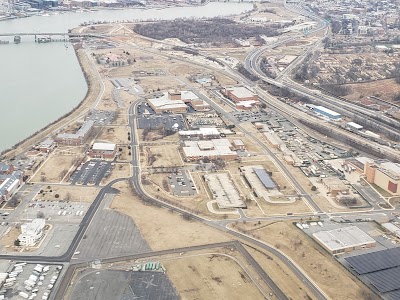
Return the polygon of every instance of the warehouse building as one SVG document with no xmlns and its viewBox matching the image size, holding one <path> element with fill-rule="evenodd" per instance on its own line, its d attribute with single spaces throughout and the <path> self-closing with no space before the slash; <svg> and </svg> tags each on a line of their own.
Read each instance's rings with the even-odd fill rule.
<svg viewBox="0 0 400 300">
<path fill-rule="evenodd" d="M 400 195 L 400 164 L 391 162 L 387 160 L 378 160 L 372 163 L 367 162 L 365 165 L 364 173 L 366 176 L 366 180 L 370 183 L 375 184 L 387 192 L 395 196 Z"/>
<path fill-rule="evenodd" d="M 115 155 L 116 151 L 116 144 L 108 143 L 94 143 L 88 153 L 89 156 L 94 158 L 109 159 L 113 159 Z"/>
<path fill-rule="evenodd" d="M 236 139 L 232 141 L 233 146 L 235 150 L 239 150 L 243 151 L 246 150 L 245 145 L 241 139 Z"/>
<path fill-rule="evenodd" d="M 396 237 L 400 238 L 400 228 L 394 224 L 392 223 L 385 223 L 381 224 L 382 226 L 383 227 L 390 232 L 395 235 L 396 235 Z"/>
<path fill-rule="evenodd" d="M 26 223 L 21 225 L 21 233 L 18 238 L 18 241 L 19 239 L 21 245 L 26 246 L 33 246 L 43 237 L 45 224 L 45 219 L 37 218 L 32 220 L 32 222 Z"/>
<path fill-rule="evenodd" d="M 232 151 L 233 147 L 229 140 L 225 139 L 213 139 L 208 141 L 185 141 L 182 148 L 184 156 L 188 161 L 198 160 L 207 158 L 208 159 L 217 159 L 219 158 L 227 160 L 232 160 L 237 158 L 237 153 L 234 151 Z"/>
<path fill-rule="evenodd" d="M 349 122 L 346 124 L 349 129 L 357 131 L 364 129 L 362 128 L 364 127 L 356 123 L 352 122 Z"/>
<path fill-rule="evenodd" d="M 203 176 L 212 194 L 213 199 L 217 200 L 217 204 L 220 209 L 239 208 L 247 208 L 233 181 L 227 173 L 216 173 L 212 174 L 207 174 Z"/>
<path fill-rule="evenodd" d="M 328 251 L 332 254 L 335 255 L 352 252 L 352 251 L 367 248 L 371 248 L 376 245 L 376 241 L 363 231 L 354 225 L 349 227 L 342 228 L 326 231 L 320 231 L 313 234 L 314 238 Z"/>
<path fill-rule="evenodd" d="M 325 107 L 321 106 L 313 106 L 313 111 L 319 114 L 327 117 L 334 120 L 340 120 L 341 118 L 341 114 L 340 114 Z"/>
<path fill-rule="evenodd" d="M 55 140 L 58 144 L 69 145 L 75 145 L 73 146 L 81 145 L 85 142 L 89 135 L 92 131 L 93 130 L 94 122 L 93 120 L 89 120 L 83 123 L 83 124 L 77 132 L 72 134 L 70 133 L 62 133 L 57 135 L 55 139 Z"/>
</svg>

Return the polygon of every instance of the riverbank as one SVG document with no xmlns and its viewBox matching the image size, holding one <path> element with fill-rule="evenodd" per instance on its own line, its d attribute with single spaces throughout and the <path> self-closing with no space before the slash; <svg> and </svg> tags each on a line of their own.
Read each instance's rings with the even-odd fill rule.
<svg viewBox="0 0 400 300">
<path fill-rule="evenodd" d="M 23 152 L 27 151 L 34 145 L 45 139 L 46 137 L 68 125 L 68 124 L 81 118 L 90 110 L 96 101 L 101 89 L 100 84 L 97 79 L 96 72 L 91 65 L 90 59 L 82 48 L 78 47 L 74 47 L 76 57 L 86 81 L 87 87 L 87 93 L 81 102 L 73 109 L 59 118 L 15 145 L 10 149 L 4 150 L 1 154 L 1 159 L 10 159 Z"/>
</svg>

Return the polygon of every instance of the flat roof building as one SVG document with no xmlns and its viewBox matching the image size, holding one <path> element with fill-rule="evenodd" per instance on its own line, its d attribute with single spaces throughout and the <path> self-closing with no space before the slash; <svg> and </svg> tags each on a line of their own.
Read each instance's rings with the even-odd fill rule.
<svg viewBox="0 0 400 300">
<path fill-rule="evenodd" d="M 364 129 L 362 128 L 364 127 L 356 123 L 352 122 L 348 122 L 347 125 L 350 129 L 356 130 L 356 131 Z"/>
<path fill-rule="evenodd" d="M 110 159 L 114 158 L 116 151 L 116 144 L 110 143 L 94 143 L 92 147 L 88 152 L 89 156 L 96 158 L 109 159 Z"/>
<path fill-rule="evenodd" d="M 227 173 L 214 173 L 212 174 L 208 174 L 204 175 L 207 184 L 212 194 L 213 199 L 217 200 L 217 204 L 220 209 L 239 208 L 245 208 L 246 206 L 241 197 L 233 181 Z"/>
<path fill-rule="evenodd" d="M 351 226 L 327 231 L 323 231 L 317 232 L 313 234 L 314 238 L 327 250 L 332 254 L 336 255 L 338 254 L 347 253 L 352 251 L 361 249 L 374 247 L 376 245 L 376 241 L 366 233 L 357 227 L 355 226 Z"/>
<path fill-rule="evenodd" d="M 229 160 L 236 159 L 238 154 L 234 151 L 232 151 L 232 144 L 226 139 L 213 139 L 209 141 L 185 141 L 182 148 L 185 158 L 189 161 L 203 159 L 215 159 L 219 158 Z"/>
<path fill-rule="evenodd" d="M 277 188 L 275 183 L 265 169 L 265 168 L 260 165 L 256 165 L 254 166 L 246 166 L 240 167 L 241 174 L 243 175 L 248 185 L 250 186 L 257 196 L 263 198 L 268 202 L 269 197 L 268 196 L 269 190 L 273 190 Z"/>
<path fill-rule="evenodd" d="M 237 108 L 242 109 L 250 109 L 255 106 L 259 104 L 259 102 L 258 95 L 246 87 L 240 86 L 236 86 L 234 87 L 228 87 L 223 89 L 222 92 L 225 96 L 236 104 Z"/>
<path fill-rule="evenodd" d="M 183 130 L 178 132 L 180 138 L 188 138 L 188 139 L 192 138 L 209 139 L 215 139 L 220 138 L 220 133 L 218 129 L 214 127 L 203 127 L 196 130 Z"/>
<path fill-rule="evenodd" d="M 327 117 L 331 119 L 337 120 L 341 119 L 341 114 L 338 113 L 325 107 L 321 106 L 314 106 L 313 109 L 313 111 L 317 112 L 319 114 Z"/>
<path fill-rule="evenodd" d="M 47 138 L 38 145 L 39 152 L 40 151 L 45 153 L 49 153 L 52 149 L 54 149 L 55 144 L 53 139 L 51 138 Z"/>
<path fill-rule="evenodd" d="M 20 242 L 21 245 L 28 246 L 34 246 L 42 237 L 44 233 L 45 221 L 45 219 L 37 218 L 38 219 L 33 219 L 32 222 L 22 224 L 21 227 L 21 233 L 18 238 Z"/>
<path fill-rule="evenodd" d="M 373 183 L 393 195 L 400 195 L 400 164 L 391 162 L 387 160 L 377 160 L 373 163 L 366 162 L 364 172 L 365 176 L 366 174 L 366 179 L 369 183 Z"/>
<path fill-rule="evenodd" d="M 93 130 L 94 122 L 93 120 L 89 120 L 85 122 L 84 122 L 80 128 L 76 133 L 61 133 L 56 136 L 55 141 L 60 144 L 71 145 L 81 145 L 84 143 L 91 132 Z"/>
</svg>

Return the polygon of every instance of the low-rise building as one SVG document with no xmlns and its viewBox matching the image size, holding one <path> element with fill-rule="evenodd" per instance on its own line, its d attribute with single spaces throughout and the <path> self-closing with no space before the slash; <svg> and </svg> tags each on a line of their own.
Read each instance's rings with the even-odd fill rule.
<svg viewBox="0 0 400 300">
<path fill-rule="evenodd" d="M 45 224 L 45 219 L 38 218 L 33 220 L 31 221 L 33 222 L 26 223 L 21 225 L 21 233 L 18 238 L 18 241 L 19 239 L 21 245 L 26 246 L 33 246 L 43 237 Z"/>
<path fill-rule="evenodd" d="M 228 87 L 223 89 L 222 92 L 225 96 L 233 102 L 234 102 L 238 109 L 250 109 L 255 106 L 259 105 L 260 101 L 259 103 L 258 95 L 246 87 L 240 86 L 237 86 L 233 87 Z"/>
<path fill-rule="evenodd" d="M 89 149 L 88 155 L 94 158 L 111 159 L 113 159 L 115 155 L 116 151 L 116 144 L 110 143 L 94 143 L 90 150 Z"/>
<path fill-rule="evenodd" d="M 54 149 L 55 145 L 54 140 L 51 138 L 47 138 L 38 145 L 39 152 L 40 151 L 46 153 L 48 153 L 52 151 Z"/>
<path fill-rule="evenodd" d="M 89 120 L 85 122 L 84 122 L 80 128 L 76 133 L 61 133 L 56 136 L 55 140 L 58 144 L 71 145 L 77 146 L 78 145 L 82 145 L 86 140 L 93 129 L 94 124 L 94 120 Z"/>
<path fill-rule="evenodd" d="M 2 201 L 6 201 L 10 199 L 18 188 L 22 184 L 23 180 L 23 172 L 16 170 L 18 171 L 15 171 L 11 174 L 0 174 L 0 200 Z"/>
<path fill-rule="evenodd" d="M 236 139 L 232 141 L 232 144 L 235 150 L 246 150 L 245 145 L 241 139 Z"/>
<path fill-rule="evenodd" d="M 178 132 L 180 138 L 185 139 L 191 139 L 195 138 L 204 139 L 216 139 L 220 138 L 220 133 L 218 129 L 214 127 L 203 127 L 196 130 L 183 130 Z"/>
<path fill-rule="evenodd" d="M 217 204 L 220 209 L 239 208 L 245 208 L 246 204 L 243 202 L 242 198 L 235 185 L 233 181 L 227 173 L 214 173 L 204 175 L 205 180 L 212 194 L 213 199 L 217 200 Z"/>
<path fill-rule="evenodd" d="M 331 194 L 332 197 L 335 197 L 340 194 L 341 195 L 348 195 L 349 193 L 349 187 L 343 183 L 343 181 L 336 177 L 325 177 L 327 178 L 322 178 L 321 181 Z"/>
<path fill-rule="evenodd" d="M 267 172 L 263 166 L 259 165 L 253 166 L 246 166 L 240 167 L 241 174 L 243 175 L 245 180 L 250 187 L 257 196 L 266 200 L 268 200 L 268 194 L 269 190 L 276 190 L 277 186 L 271 177 L 271 173 Z"/>
<path fill-rule="evenodd" d="M 217 159 L 219 158 L 227 160 L 232 160 L 237 158 L 237 153 L 231 149 L 233 149 L 232 144 L 226 139 L 213 139 L 208 141 L 185 141 L 182 150 L 185 157 L 188 161 L 198 160 L 203 159 Z"/>
<path fill-rule="evenodd" d="M 14 166 L 12 164 L 8 164 L 2 163 L 0 161 L 0 174 L 12 174 L 14 170 Z"/>
<path fill-rule="evenodd" d="M 347 227 L 325 231 L 320 231 L 313 234 L 314 238 L 328 251 L 332 254 L 336 255 L 339 254 L 346 253 L 361 249 L 374 247 L 376 245 L 376 241 L 366 233 L 360 229 L 356 226 Z"/>
<path fill-rule="evenodd" d="M 190 91 L 171 91 L 162 93 L 160 97 L 152 98 L 147 100 L 148 105 L 157 113 L 185 113 L 188 109 L 188 105 L 191 105 L 194 110 L 199 111 L 206 111 L 210 109 L 209 104 L 199 98 L 194 92 Z"/>
</svg>

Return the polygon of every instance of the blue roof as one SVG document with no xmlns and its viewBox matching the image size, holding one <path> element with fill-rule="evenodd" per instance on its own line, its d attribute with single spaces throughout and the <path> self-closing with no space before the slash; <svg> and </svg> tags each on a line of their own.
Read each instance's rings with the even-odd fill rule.
<svg viewBox="0 0 400 300">
<path fill-rule="evenodd" d="M 253 168 L 254 171 L 259 179 L 267 189 L 272 189 L 276 188 L 276 184 L 274 183 L 272 179 L 269 175 L 264 168 Z"/>
</svg>

